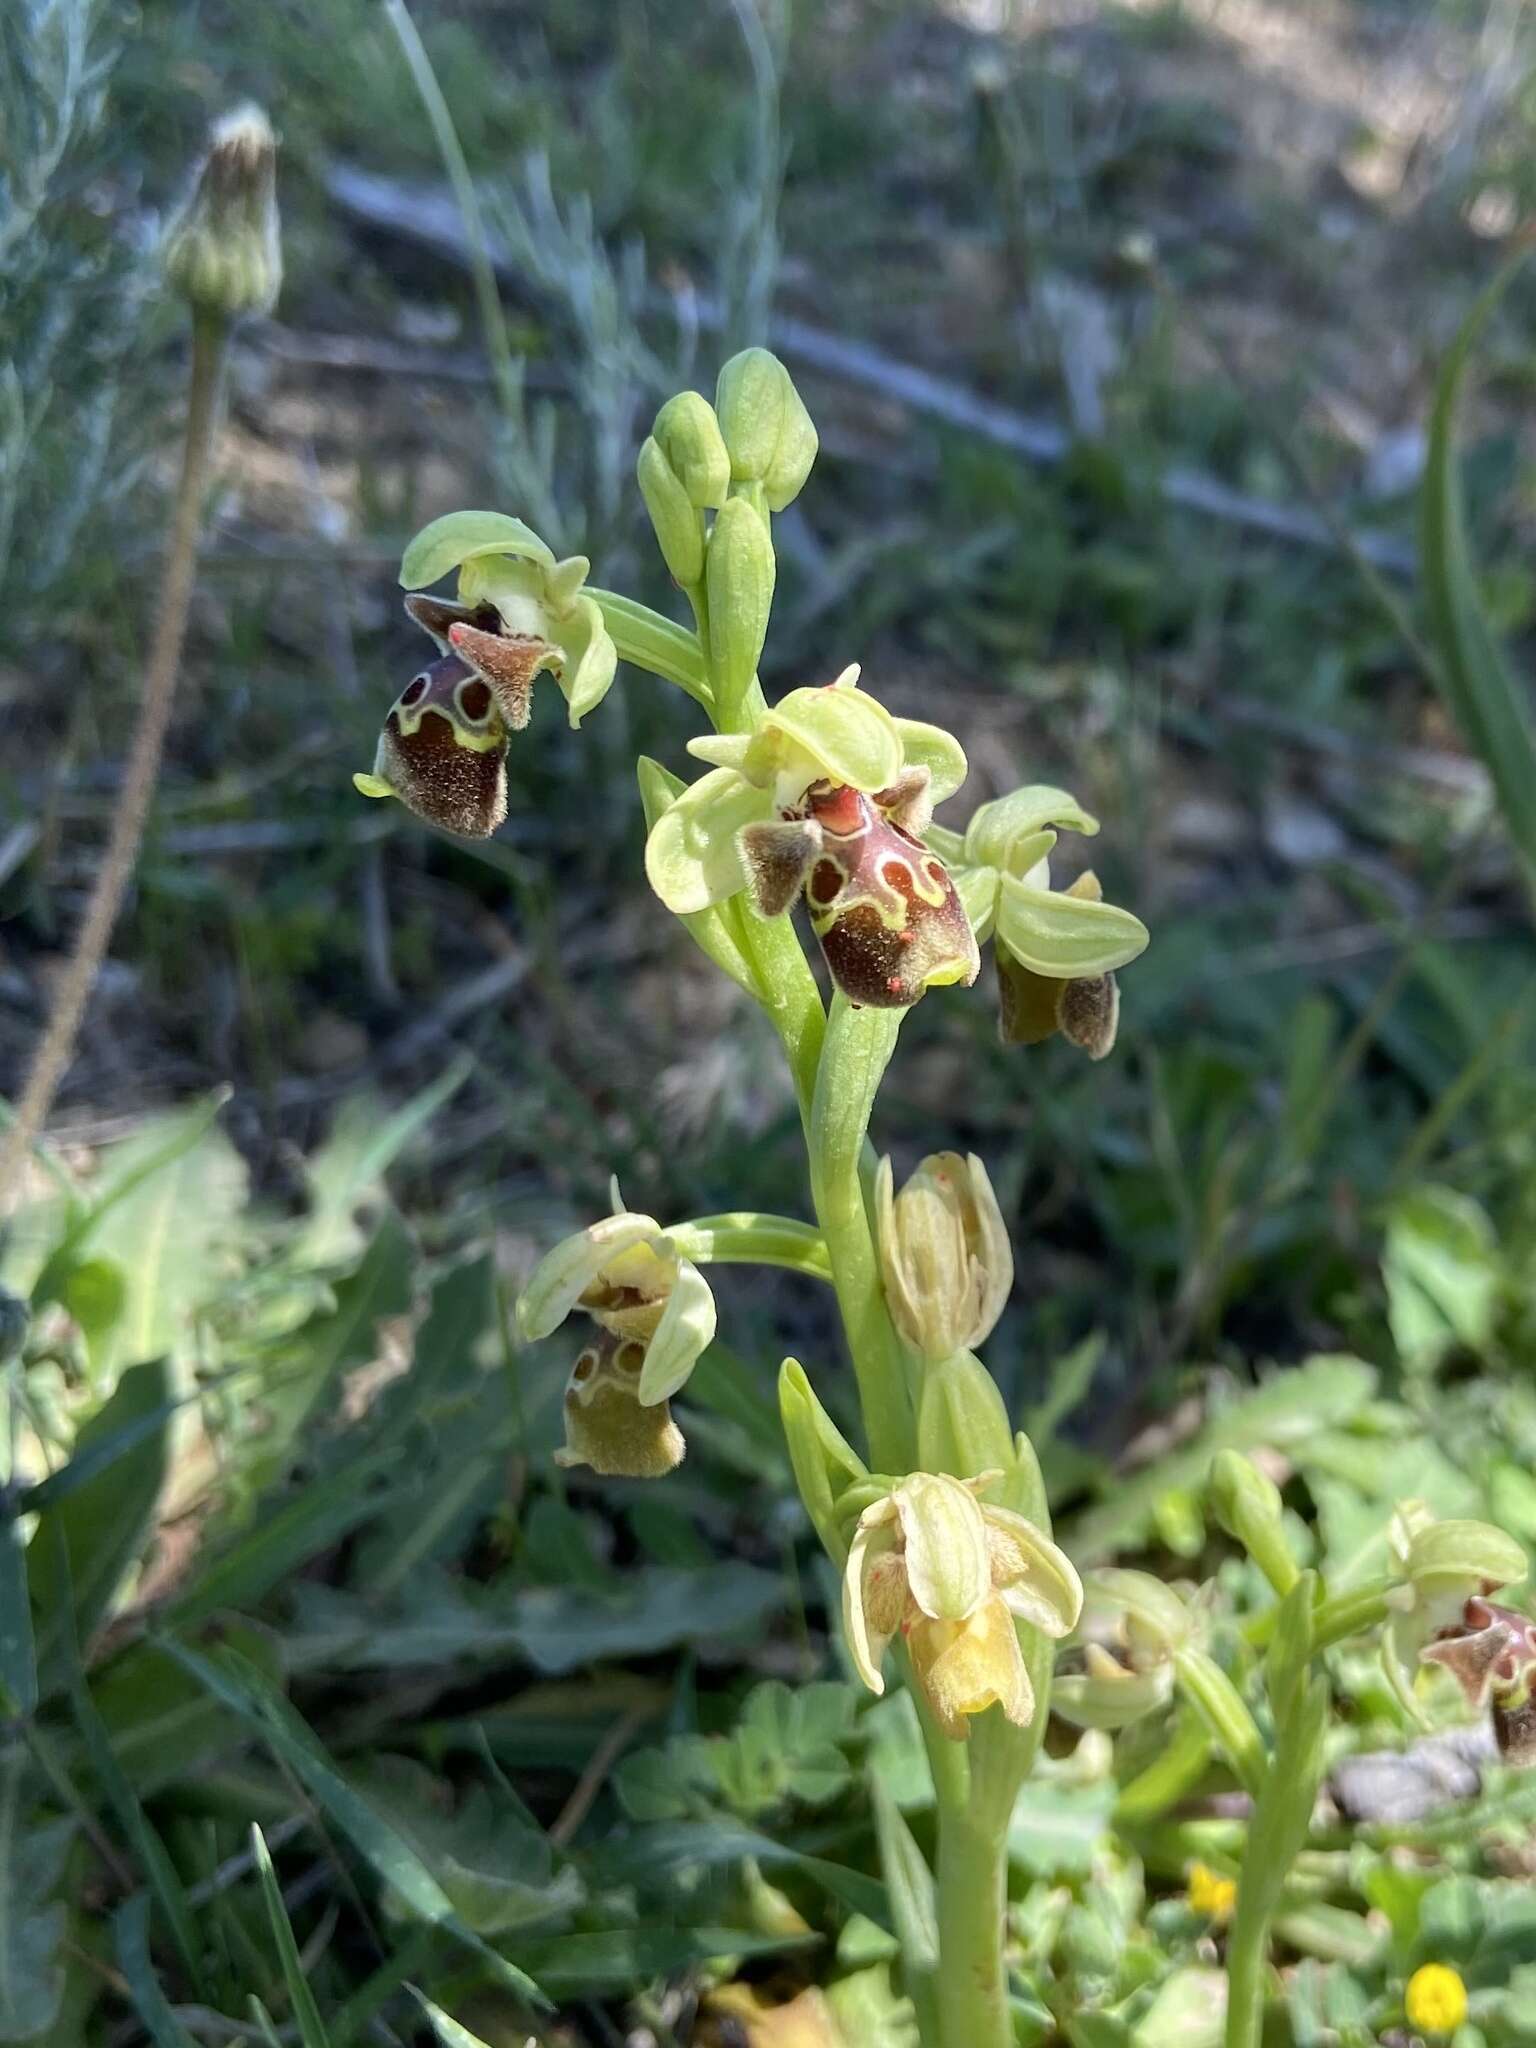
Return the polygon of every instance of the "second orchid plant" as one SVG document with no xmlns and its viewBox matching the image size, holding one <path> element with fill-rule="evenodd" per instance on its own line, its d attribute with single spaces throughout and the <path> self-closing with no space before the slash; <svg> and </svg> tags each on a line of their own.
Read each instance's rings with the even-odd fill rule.
<svg viewBox="0 0 1536 2048">
<path fill-rule="evenodd" d="M 688 744 L 702 771 L 685 784 L 652 759 L 639 762 L 650 886 L 712 962 L 761 1005 L 783 1044 L 805 1139 L 813 1220 L 740 1212 L 670 1224 L 620 1207 L 544 1257 L 518 1303 L 522 1335 L 537 1341 L 579 1311 L 589 1333 L 570 1370 L 561 1461 L 603 1474 L 663 1478 L 686 1452 L 671 1406 L 716 1331 L 708 1264 L 757 1260 L 831 1283 L 858 1389 L 863 1441 L 857 1449 L 834 1424 L 801 1364 L 786 1359 L 778 1387 L 790 1458 L 808 1516 L 842 1576 L 846 1649 L 863 1683 L 878 1694 L 894 1672 L 910 1688 L 926 1740 L 937 1809 L 936 1851 L 919 1910 L 895 1914 L 924 2048 L 1001 2048 L 1012 2039 L 1006 1966 L 1007 1825 L 1045 1729 L 1057 1644 L 1077 1631 L 1076 1672 L 1062 1681 L 1060 1707 L 1081 1724 L 1115 1728 L 1180 1694 L 1250 1791 L 1266 1850 L 1239 1882 L 1228 2040 L 1256 2042 L 1273 1889 L 1304 1838 L 1316 1776 L 1320 1693 L 1309 1663 L 1343 1627 L 1311 1578 L 1290 1567 L 1273 1505 L 1252 1467 L 1220 1475 L 1226 1522 L 1273 1579 L 1283 1618 L 1269 1680 L 1278 1744 L 1270 1759 L 1232 1681 L 1199 1646 L 1196 1615 L 1174 1591 L 1134 1573 L 1102 1573 L 1086 1617 L 1080 1575 L 1054 1541 L 1036 1456 L 976 1352 L 1000 1316 L 1014 1278 L 1008 1232 L 981 1160 L 944 1151 L 924 1161 L 902 1187 L 868 1142 L 871 1111 L 906 1013 L 931 990 L 973 984 L 990 941 L 1005 1041 L 1026 1046 L 1059 1034 L 1097 1060 L 1115 1045 L 1118 974 L 1148 943 L 1139 918 L 1105 900 L 1091 872 L 1058 889 L 1050 865 L 1060 833 L 1095 834 L 1098 824 L 1066 790 L 1033 784 L 980 806 L 962 830 L 934 820 L 967 776 L 961 744 L 940 726 L 892 715 L 853 668 L 767 703 L 757 678 L 776 579 L 772 523 L 804 487 L 818 449 L 815 429 L 783 365 L 749 349 L 722 370 L 714 404 L 689 391 L 664 405 L 639 456 L 638 479 L 667 568 L 692 609 L 692 629 L 588 583 L 585 558 L 560 559 L 519 519 L 481 510 L 447 515 L 418 534 L 401 565 L 409 612 L 437 647 L 391 708 L 364 794 L 396 797 L 445 830 L 484 837 L 505 818 L 508 735 L 526 725 L 536 678 L 552 675 L 576 725 L 601 703 L 622 659 L 687 692 L 710 727 Z M 1464 1602 L 1521 1573 L 1480 1525 L 1464 1525 L 1437 1591 Z M 1420 1582 L 1407 1563 L 1354 1626 L 1404 1615 Z M 800 904 L 824 963 L 829 1003 L 796 932 Z M 454 600 L 424 593 L 457 571 Z"/>
</svg>

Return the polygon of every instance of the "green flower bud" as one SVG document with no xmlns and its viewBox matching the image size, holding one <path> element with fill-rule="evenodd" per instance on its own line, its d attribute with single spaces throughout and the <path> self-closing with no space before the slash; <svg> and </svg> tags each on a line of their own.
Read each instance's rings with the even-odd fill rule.
<svg viewBox="0 0 1536 2048">
<path fill-rule="evenodd" d="M 637 479 L 664 561 L 675 582 L 686 588 L 697 584 L 703 572 L 704 544 L 699 515 L 655 438 L 648 438 L 641 448 L 637 464 Z"/>
<path fill-rule="evenodd" d="M 1013 1259 L 1007 1229 L 981 1160 L 944 1152 L 924 1160 L 899 1194 L 894 1193 L 890 1161 L 882 1159 L 875 1180 L 875 1207 L 882 1276 L 891 1316 L 904 1340 L 932 1363 L 943 1361 L 982 1342 L 995 1325 L 1013 1285 Z"/>
<path fill-rule="evenodd" d="M 1122 1618 L 1122 1633 L 1134 1667 L 1166 1659 L 1190 1644 L 1195 1636 L 1194 1620 L 1182 1599 L 1173 1589 L 1151 1575 L 1133 1570 L 1105 1567 L 1091 1573 L 1086 1591 L 1095 1605 L 1118 1610 Z"/>
<path fill-rule="evenodd" d="M 724 507 L 731 483 L 731 460 L 714 410 L 701 394 L 690 390 L 677 394 L 659 410 L 654 424 L 653 438 L 695 509 Z"/>
<path fill-rule="evenodd" d="M 1006 1471 L 1014 1464 L 1014 1440 L 1003 1398 L 987 1369 L 967 1349 L 929 1367 L 923 1377 L 919 1406 L 918 1459 L 923 1469 L 968 1479 L 990 1471 Z"/>
<path fill-rule="evenodd" d="M 717 689 L 722 711 L 739 706 L 754 679 L 765 640 L 775 584 L 775 558 L 766 523 L 748 502 L 731 498 L 718 513 L 709 539 L 705 570 L 709 605 L 710 641 L 718 677 Z"/>
<path fill-rule="evenodd" d="M 224 117 L 213 129 L 211 147 L 191 195 L 168 234 L 163 257 L 167 279 L 198 311 L 233 319 L 246 314 L 264 315 L 271 310 L 280 288 L 282 269 L 275 187 L 276 138 L 263 111 L 250 104 Z"/>
<path fill-rule="evenodd" d="M 718 381 L 715 407 L 736 482 L 760 482 L 769 511 L 780 512 L 798 495 L 812 467 L 818 448 L 817 433 L 786 369 L 771 353 L 759 347 L 743 351 L 724 364 Z"/>
<path fill-rule="evenodd" d="M 1250 1459 L 1231 1449 L 1220 1452 L 1212 1463 L 1208 1484 L 1210 1505 L 1220 1525 L 1246 1549 L 1282 1598 L 1289 1591 L 1299 1573 L 1284 1536 L 1282 1500 L 1278 1488 Z"/>
</svg>

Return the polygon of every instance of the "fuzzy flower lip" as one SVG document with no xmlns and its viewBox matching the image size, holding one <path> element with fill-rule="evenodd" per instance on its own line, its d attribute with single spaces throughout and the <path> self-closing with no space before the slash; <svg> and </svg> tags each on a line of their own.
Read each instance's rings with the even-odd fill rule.
<svg viewBox="0 0 1536 2048">
<path fill-rule="evenodd" d="M 654 1218 L 623 1209 L 558 1244 L 538 1265 L 517 1301 L 519 1333 L 530 1342 L 548 1336 L 578 1307 L 612 1337 L 643 1346 L 643 1360 L 635 1387 L 635 1399 L 647 1406 L 664 1402 L 683 1385 L 716 1333 L 715 1303 L 709 1285 L 693 1262 L 678 1255 Z"/>
<path fill-rule="evenodd" d="M 401 587 L 416 593 L 458 569 L 460 602 L 478 617 L 460 616 L 446 631 L 451 648 L 480 672 L 499 696 L 508 725 L 516 730 L 527 722 L 527 693 L 535 673 L 550 669 L 565 694 L 573 727 L 604 698 L 615 677 L 618 656 L 598 602 L 583 589 L 591 565 L 584 555 L 560 559 L 523 520 L 493 511 L 470 510 L 443 515 L 419 532 L 404 552 L 400 574 Z"/>
<path fill-rule="evenodd" d="M 883 1693 L 882 1656 L 897 1633 L 905 1638 L 918 1682 L 945 1735 L 964 1740 L 970 1717 L 995 1704 L 1017 1725 L 1027 1725 L 1034 1713 L 1034 1698 L 1014 1623 L 1021 1619 L 1056 1639 L 1069 1633 L 1081 1612 L 1082 1588 L 1069 1559 L 1025 1517 L 978 1499 L 1001 1475 L 992 1472 L 964 1482 L 943 1474 L 912 1472 L 860 1514 L 843 1576 L 845 1633 L 856 1670 L 871 1692 Z"/>
</svg>

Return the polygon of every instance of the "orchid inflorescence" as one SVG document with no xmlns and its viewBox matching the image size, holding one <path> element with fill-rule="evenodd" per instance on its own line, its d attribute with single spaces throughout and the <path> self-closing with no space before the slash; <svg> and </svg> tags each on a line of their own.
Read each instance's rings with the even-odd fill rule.
<svg viewBox="0 0 1536 2048">
<path fill-rule="evenodd" d="M 713 404 L 691 391 L 664 405 L 640 453 L 637 478 L 666 565 L 693 612 L 692 630 L 589 582 L 585 557 L 560 558 L 521 520 L 488 510 L 446 514 L 416 536 L 401 565 L 407 612 L 435 647 L 391 707 L 363 794 L 394 798 L 443 831 L 485 838 L 505 820 L 510 738 L 528 725 L 538 678 L 552 676 L 575 727 L 604 700 L 622 658 L 679 687 L 708 714 L 711 729 L 687 743 L 703 771 L 685 782 L 655 761 L 639 762 L 648 883 L 705 954 L 761 1005 L 783 1043 L 807 1143 L 814 1221 L 739 1211 L 667 1225 L 612 1198 L 612 1213 L 554 1246 L 529 1277 L 518 1303 L 519 1336 L 536 1343 L 577 1313 L 592 1326 L 566 1382 L 561 1464 L 621 1478 L 663 1478 L 686 1453 L 671 1407 L 716 1334 L 711 1262 L 772 1264 L 833 1285 L 856 1376 L 866 1453 L 844 1436 L 796 1360 L 784 1361 L 778 1390 L 790 1461 L 807 1514 L 842 1577 L 846 1654 L 863 1685 L 881 1694 L 893 1652 L 923 1721 L 938 1808 L 937 1965 L 909 1954 L 926 2048 L 1003 2048 L 1009 2033 L 1001 1906 L 1008 1809 L 1036 1756 L 1060 1644 L 1054 1703 L 1068 1722 L 1115 1731 L 1181 1703 L 1266 1816 L 1268 1864 L 1201 1878 L 1200 1910 L 1232 1927 L 1230 2042 L 1251 2048 L 1262 2003 L 1264 1934 L 1289 1860 L 1304 1842 L 1322 1765 L 1320 1651 L 1360 1626 L 1387 1621 L 1387 1668 L 1407 1704 L 1424 1663 L 1445 1665 L 1494 1712 L 1510 1752 L 1535 1747 L 1536 1628 L 1486 1596 L 1525 1571 L 1520 1547 L 1484 1525 L 1400 1517 L 1391 1577 L 1333 1603 L 1292 1557 L 1278 1488 L 1243 1456 L 1224 1452 L 1211 1473 L 1211 1511 L 1269 1580 L 1278 1604 L 1267 1668 L 1273 1756 L 1208 1632 L 1206 1604 L 1140 1571 L 1079 1573 L 1053 1540 L 1040 1466 L 977 1352 L 1004 1313 L 1015 1275 L 1006 1219 L 980 1157 L 940 1151 L 903 1179 L 868 1147 L 870 1109 L 904 1015 L 931 990 L 972 985 L 991 942 L 1004 1043 L 1030 1047 L 1058 1035 L 1099 1061 L 1117 1042 L 1120 973 L 1148 944 L 1147 928 L 1086 870 L 1061 887 L 1051 871 L 1061 835 L 1094 836 L 1099 824 L 1066 789 L 1033 783 L 982 803 L 963 826 L 937 822 L 968 776 L 962 745 L 940 725 L 891 713 L 853 663 L 766 702 L 757 677 L 776 577 L 771 521 L 802 489 L 818 449 L 814 427 L 782 364 L 748 349 L 723 367 Z M 817 944 L 831 1001 L 808 966 L 792 922 L 798 906 Z M 429 591 L 456 571 L 454 597 Z"/>
</svg>

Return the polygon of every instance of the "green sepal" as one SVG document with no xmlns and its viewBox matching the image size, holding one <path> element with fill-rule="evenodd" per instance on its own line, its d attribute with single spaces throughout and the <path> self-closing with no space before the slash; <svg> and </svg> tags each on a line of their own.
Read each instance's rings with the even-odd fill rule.
<svg viewBox="0 0 1536 2048">
<path fill-rule="evenodd" d="M 784 1360 L 778 1382 L 780 1413 L 797 1486 L 808 1514 L 828 1554 L 841 1566 L 849 1550 L 833 1504 L 849 1486 L 868 1483 L 868 1471 L 821 1405 L 800 1363 L 792 1358 Z"/>
<path fill-rule="evenodd" d="M 736 839 L 741 827 L 772 815 L 771 798 L 731 770 L 720 767 L 686 786 L 651 827 L 645 849 L 646 875 L 656 895 L 679 916 L 702 911 L 733 896 L 746 886 L 746 872 Z"/>
<path fill-rule="evenodd" d="M 730 915 L 712 906 L 692 913 L 676 913 L 693 941 L 710 960 L 756 1000 L 761 998 L 755 971 L 732 932 Z M 688 787 L 653 758 L 641 756 L 636 766 L 648 832 L 654 827 Z"/>
<path fill-rule="evenodd" d="M 600 703 L 615 679 L 618 654 L 599 605 L 590 596 L 578 596 L 568 614 L 558 625 L 555 641 L 563 657 L 557 678 L 568 703 L 568 718 L 571 728 L 579 727 L 582 717 Z"/>
<path fill-rule="evenodd" d="M 1034 861 L 1018 859 L 1018 843 L 1050 828 L 1071 830 L 1091 837 L 1099 831 L 1098 822 L 1066 791 L 1047 785 L 1029 785 L 982 805 L 971 819 L 965 834 L 965 859 L 973 865 L 990 865 L 1015 875 L 1024 873 Z"/>
<path fill-rule="evenodd" d="M 959 741 L 945 729 L 930 723 L 897 716 L 894 723 L 902 745 L 904 766 L 927 768 L 930 777 L 929 795 L 934 805 L 944 801 L 962 786 L 968 773 L 968 762 Z"/>
<path fill-rule="evenodd" d="M 1150 937 L 1140 918 L 1118 906 L 1027 884 L 1006 871 L 1000 877 L 996 914 L 996 935 L 1017 961 L 1034 972 L 1053 979 L 1083 979 L 1108 973 L 1126 965 L 1144 950 Z"/>
<path fill-rule="evenodd" d="M 519 556 L 553 569 L 556 559 L 551 549 L 521 520 L 494 511 L 468 510 L 443 515 L 423 528 L 406 547 L 398 579 L 404 589 L 426 588 L 474 557 L 498 553 Z"/>
<path fill-rule="evenodd" d="M 903 763 L 900 735 L 894 718 L 878 700 L 842 681 L 829 687 L 802 687 L 791 691 L 765 712 L 755 732 L 744 742 L 739 734 L 701 738 L 690 743 L 689 752 L 731 768 L 762 789 L 774 788 L 784 800 L 796 800 L 811 782 L 823 779 L 870 793 L 890 787 L 900 775 Z"/>
</svg>

